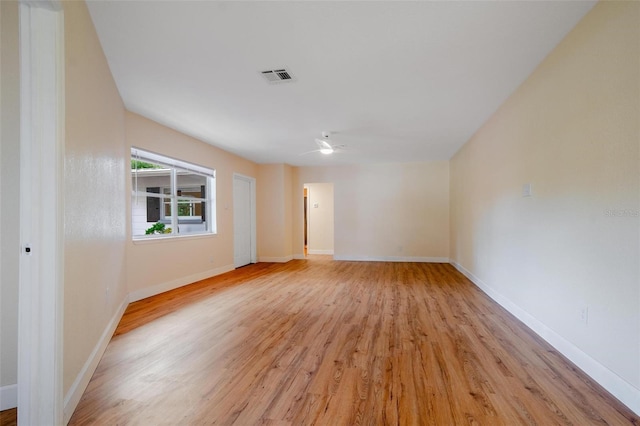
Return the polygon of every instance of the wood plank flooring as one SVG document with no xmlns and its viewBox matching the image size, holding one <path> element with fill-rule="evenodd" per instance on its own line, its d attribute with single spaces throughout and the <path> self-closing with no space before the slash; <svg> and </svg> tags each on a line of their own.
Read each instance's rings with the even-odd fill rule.
<svg viewBox="0 0 640 426">
<path fill-rule="evenodd" d="M 12 408 L 14 409 L 11 409 L 0 411 L 0 426 L 17 426 L 17 408 Z"/>
<path fill-rule="evenodd" d="M 640 419 L 489 298 L 448 264 L 357 262 L 339 262 L 323 256 L 281 264 L 257 264 L 131 304 L 125 314 L 69 424 L 74 425 L 232 425 L 597 425 L 640 425 Z"/>
</svg>

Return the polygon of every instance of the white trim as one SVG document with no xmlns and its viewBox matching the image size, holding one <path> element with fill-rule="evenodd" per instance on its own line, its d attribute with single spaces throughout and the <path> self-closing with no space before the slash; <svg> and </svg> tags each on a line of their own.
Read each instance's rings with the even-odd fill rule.
<svg viewBox="0 0 640 426">
<path fill-rule="evenodd" d="M 200 233 L 198 234 L 180 234 L 168 236 L 170 234 L 162 234 L 150 235 L 143 238 L 134 237 L 131 241 L 135 245 L 141 244 L 141 245 L 157 243 L 165 243 L 173 241 L 178 241 L 191 240 L 212 237 L 214 237 L 218 234 L 212 233 Z"/>
<path fill-rule="evenodd" d="M 257 204 L 256 189 L 256 179 L 251 177 L 247 177 L 250 179 L 251 187 L 251 202 L 252 200 L 251 209 L 251 263 L 257 263 L 257 217 L 256 208 Z"/>
<path fill-rule="evenodd" d="M 11 409 L 17 407 L 17 388 L 18 390 L 17 384 L 0 387 L 0 411 L 5 410 Z"/>
<path fill-rule="evenodd" d="M 187 285 L 231 271 L 236 268 L 232 265 L 227 265 L 217 268 L 183 277 L 134 291 L 129 294 L 129 302 L 134 302 Z"/>
<path fill-rule="evenodd" d="M 63 8 L 61 0 L 20 0 L 20 3 L 27 5 L 31 7 L 35 7 L 56 12 L 64 10 Z"/>
<path fill-rule="evenodd" d="M 64 105 L 64 17 L 60 1 L 43 0 L 39 1 L 21 1 L 20 6 L 20 172 L 20 268 L 18 314 L 18 378 L 17 395 L 19 424 L 61 424 L 63 417 L 63 381 L 62 377 L 63 357 L 62 353 L 64 260 L 63 221 L 64 213 L 63 183 L 65 110 Z"/>
<path fill-rule="evenodd" d="M 306 259 L 306 258 L 304 254 L 295 254 L 291 257 L 294 259 L 298 260 L 302 260 Z"/>
<path fill-rule="evenodd" d="M 303 207 L 303 221 L 302 226 L 303 230 L 302 239 L 302 244 L 303 248 L 307 248 L 307 253 L 308 253 L 310 230 L 310 207 L 311 191 L 308 184 L 303 184 L 303 202 L 306 204 Z M 307 195 L 308 196 L 304 197 L 304 193 L 305 189 L 307 191 Z M 334 242 L 335 240 L 335 227 L 334 229 Z M 305 242 L 305 233 L 307 237 Z M 305 220 L 306 222 L 306 230 L 305 227 Z M 304 208 L 306 207 L 306 213 Z M 335 211 L 335 204 L 334 209 Z"/>
<path fill-rule="evenodd" d="M 128 297 L 125 298 L 106 327 L 97 343 L 70 388 L 64 399 L 64 422 L 65 426 L 69 421 L 90 381 L 124 313 L 128 305 Z"/>
<path fill-rule="evenodd" d="M 461 265 L 452 260 L 450 263 L 473 283 L 492 299 L 512 314 L 538 335 L 562 354 L 634 412 L 640 415 L 640 390 L 594 359 L 560 335 L 551 329 L 507 298 L 495 290 Z"/>
<path fill-rule="evenodd" d="M 309 254 L 316 255 L 332 255 L 334 254 L 334 250 L 330 249 L 325 250 L 323 249 L 308 249 L 307 253 Z"/>
<path fill-rule="evenodd" d="M 235 180 L 238 179 L 244 180 L 249 182 L 250 186 L 251 200 L 251 212 L 250 210 L 251 218 L 251 250 L 250 263 L 258 263 L 257 250 L 257 234 L 256 230 L 257 228 L 256 221 L 257 223 L 256 214 L 256 180 L 255 178 L 238 173 L 234 172 L 233 174 L 232 187 L 233 189 Z M 235 256 L 235 248 L 234 250 L 234 258 Z"/>
<path fill-rule="evenodd" d="M 233 265 L 228 265 L 160 284 L 132 292 L 124 299 L 105 329 L 97 343 L 71 387 L 64 399 L 64 424 L 68 423 L 93 375 L 129 303 L 144 299 L 167 291 L 197 282 L 201 280 L 225 273 L 234 270 Z"/>
<path fill-rule="evenodd" d="M 405 262 L 428 263 L 449 263 L 449 258 L 443 257 L 423 257 L 401 256 L 373 256 L 351 255 L 335 255 L 333 260 L 350 261 L 371 261 L 394 262 Z"/>
<path fill-rule="evenodd" d="M 155 154 L 132 147 L 131 152 L 131 161 L 146 161 L 168 168 L 164 169 L 131 169 L 130 173 L 134 181 L 130 196 L 136 199 L 141 198 L 157 198 L 161 206 L 160 211 L 160 220 L 165 223 L 169 220 L 170 233 L 161 235 L 166 238 L 179 237 L 180 224 L 189 225 L 193 219 L 198 219 L 197 223 L 204 224 L 206 229 L 188 235 L 200 235 L 215 234 L 217 229 L 216 202 L 216 185 L 215 170 L 207 168 L 159 154 Z M 204 197 L 180 196 L 180 188 L 178 184 L 178 176 L 189 173 L 205 179 L 206 193 Z M 146 175 L 153 176 L 169 176 L 169 185 L 161 186 L 159 193 L 148 192 L 138 187 L 138 177 L 142 172 Z M 205 216 L 210 219 L 202 221 L 200 216 L 178 217 L 177 213 L 180 200 L 187 200 L 191 203 L 196 202 L 205 203 Z M 138 239 L 155 238 L 155 235 L 141 235 L 132 233 L 132 240 Z M 165 207 L 170 204 L 172 216 L 165 216 Z M 201 187 L 200 182 L 195 187 Z M 132 204 L 131 210 L 135 209 Z"/>
<path fill-rule="evenodd" d="M 135 159 L 140 161 L 149 160 L 150 162 L 169 166 L 173 168 L 177 168 L 210 177 L 215 179 L 215 169 L 213 169 L 170 157 L 165 155 L 159 154 L 133 147 L 131 149 L 131 157 L 135 157 Z"/>
<path fill-rule="evenodd" d="M 272 263 L 286 263 L 292 260 L 294 256 L 288 255 L 290 256 L 278 257 L 260 257 L 258 258 L 258 262 Z"/>
</svg>

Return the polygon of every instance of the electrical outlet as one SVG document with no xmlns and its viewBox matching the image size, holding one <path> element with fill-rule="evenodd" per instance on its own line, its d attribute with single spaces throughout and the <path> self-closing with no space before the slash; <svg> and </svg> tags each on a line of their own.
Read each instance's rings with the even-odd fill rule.
<svg viewBox="0 0 640 426">
<path fill-rule="evenodd" d="M 580 317 L 581 321 L 584 325 L 588 325 L 589 309 L 588 305 L 584 305 L 580 311 Z"/>
<path fill-rule="evenodd" d="M 110 300 L 110 289 L 108 286 L 105 291 L 105 303 L 109 304 Z"/>
</svg>

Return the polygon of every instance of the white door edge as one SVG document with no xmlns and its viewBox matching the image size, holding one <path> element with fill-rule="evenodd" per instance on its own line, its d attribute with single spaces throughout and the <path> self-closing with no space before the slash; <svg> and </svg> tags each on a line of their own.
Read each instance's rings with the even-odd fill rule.
<svg viewBox="0 0 640 426">
<path fill-rule="evenodd" d="M 62 345 L 63 313 L 63 269 L 64 261 L 63 228 L 64 101 L 64 19 L 61 2 L 46 0 L 42 1 L 20 1 L 20 81 L 21 114 L 20 133 L 20 246 L 18 322 L 18 425 L 63 423 Z"/>
<path fill-rule="evenodd" d="M 233 181 L 235 182 L 236 179 L 240 179 L 246 181 L 250 184 L 251 202 L 250 214 L 251 216 L 251 227 L 250 234 L 251 240 L 250 244 L 251 248 L 250 261 L 252 263 L 257 263 L 257 253 L 256 234 L 257 236 L 256 227 L 256 180 L 255 178 L 238 173 L 233 173 Z M 235 221 L 235 215 L 234 218 Z"/>
</svg>

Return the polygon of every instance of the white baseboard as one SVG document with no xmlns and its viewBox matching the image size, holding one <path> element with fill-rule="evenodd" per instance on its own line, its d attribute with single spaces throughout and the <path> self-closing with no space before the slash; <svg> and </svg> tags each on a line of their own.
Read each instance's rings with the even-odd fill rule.
<svg viewBox="0 0 640 426">
<path fill-rule="evenodd" d="M 293 259 L 299 260 L 303 260 L 306 259 L 305 255 L 303 254 L 294 254 L 293 257 Z"/>
<path fill-rule="evenodd" d="M 493 289 L 461 265 L 452 260 L 451 264 L 492 299 L 516 317 L 598 383 L 638 415 L 640 415 L 640 390 L 594 359 L 551 329 L 514 303 Z"/>
<path fill-rule="evenodd" d="M 65 426 L 68 423 L 84 392 L 103 355 L 110 340 L 128 305 L 128 299 L 126 296 L 103 332 L 95 347 L 82 368 L 64 399 L 64 406 L 63 413 Z"/>
<path fill-rule="evenodd" d="M 234 269 L 233 265 L 228 265 L 160 284 L 133 292 L 128 295 L 122 303 L 110 321 L 79 374 L 64 399 L 64 424 L 67 424 L 76 408 L 109 342 L 129 303 L 136 301 L 214 276 L 230 271 Z"/>
<path fill-rule="evenodd" d="M 11 409 L 17 407 L 17 384 L 12 384 L 14 385 L 9 385 L 0 387 L 0 411 L 5 410 Z"/>
<path fill-rule="evenodd" d="M 314 249 L 308 249 L 308 254 L 317 255 L 332 255 L 334 254 L 334 250 L 330 250 Z"/>
<path fill-rule="evenodd" d="M 134 291 L 129 294 L 129 302 L 134 302 L 184 286 L 208 278 L 228 272 L 235 269 L 233 265 L 227 265 L 217 268 L 183 277 L 170 281 L 162 283 L 149 287 Z"/>
<path fill-rule="evenodd" d="M 376 256 L 342 255 L 338 255 L 334 256 L 334 260 L 351 261 L 371 261 L 394 262 L 406 262 L 429 263 L 449 263 L 449 259 L 445 257 L 423 257 L 401 256 Z"/>
<path fill-rule="evenodd" d="M 260 257 L 258 258 L 258 262 L 279 263 L 284 263 L 288 262 L 294 258 L 292 255 L 288 255 L 290 256 L 278 257 Z"/>
</svg>

